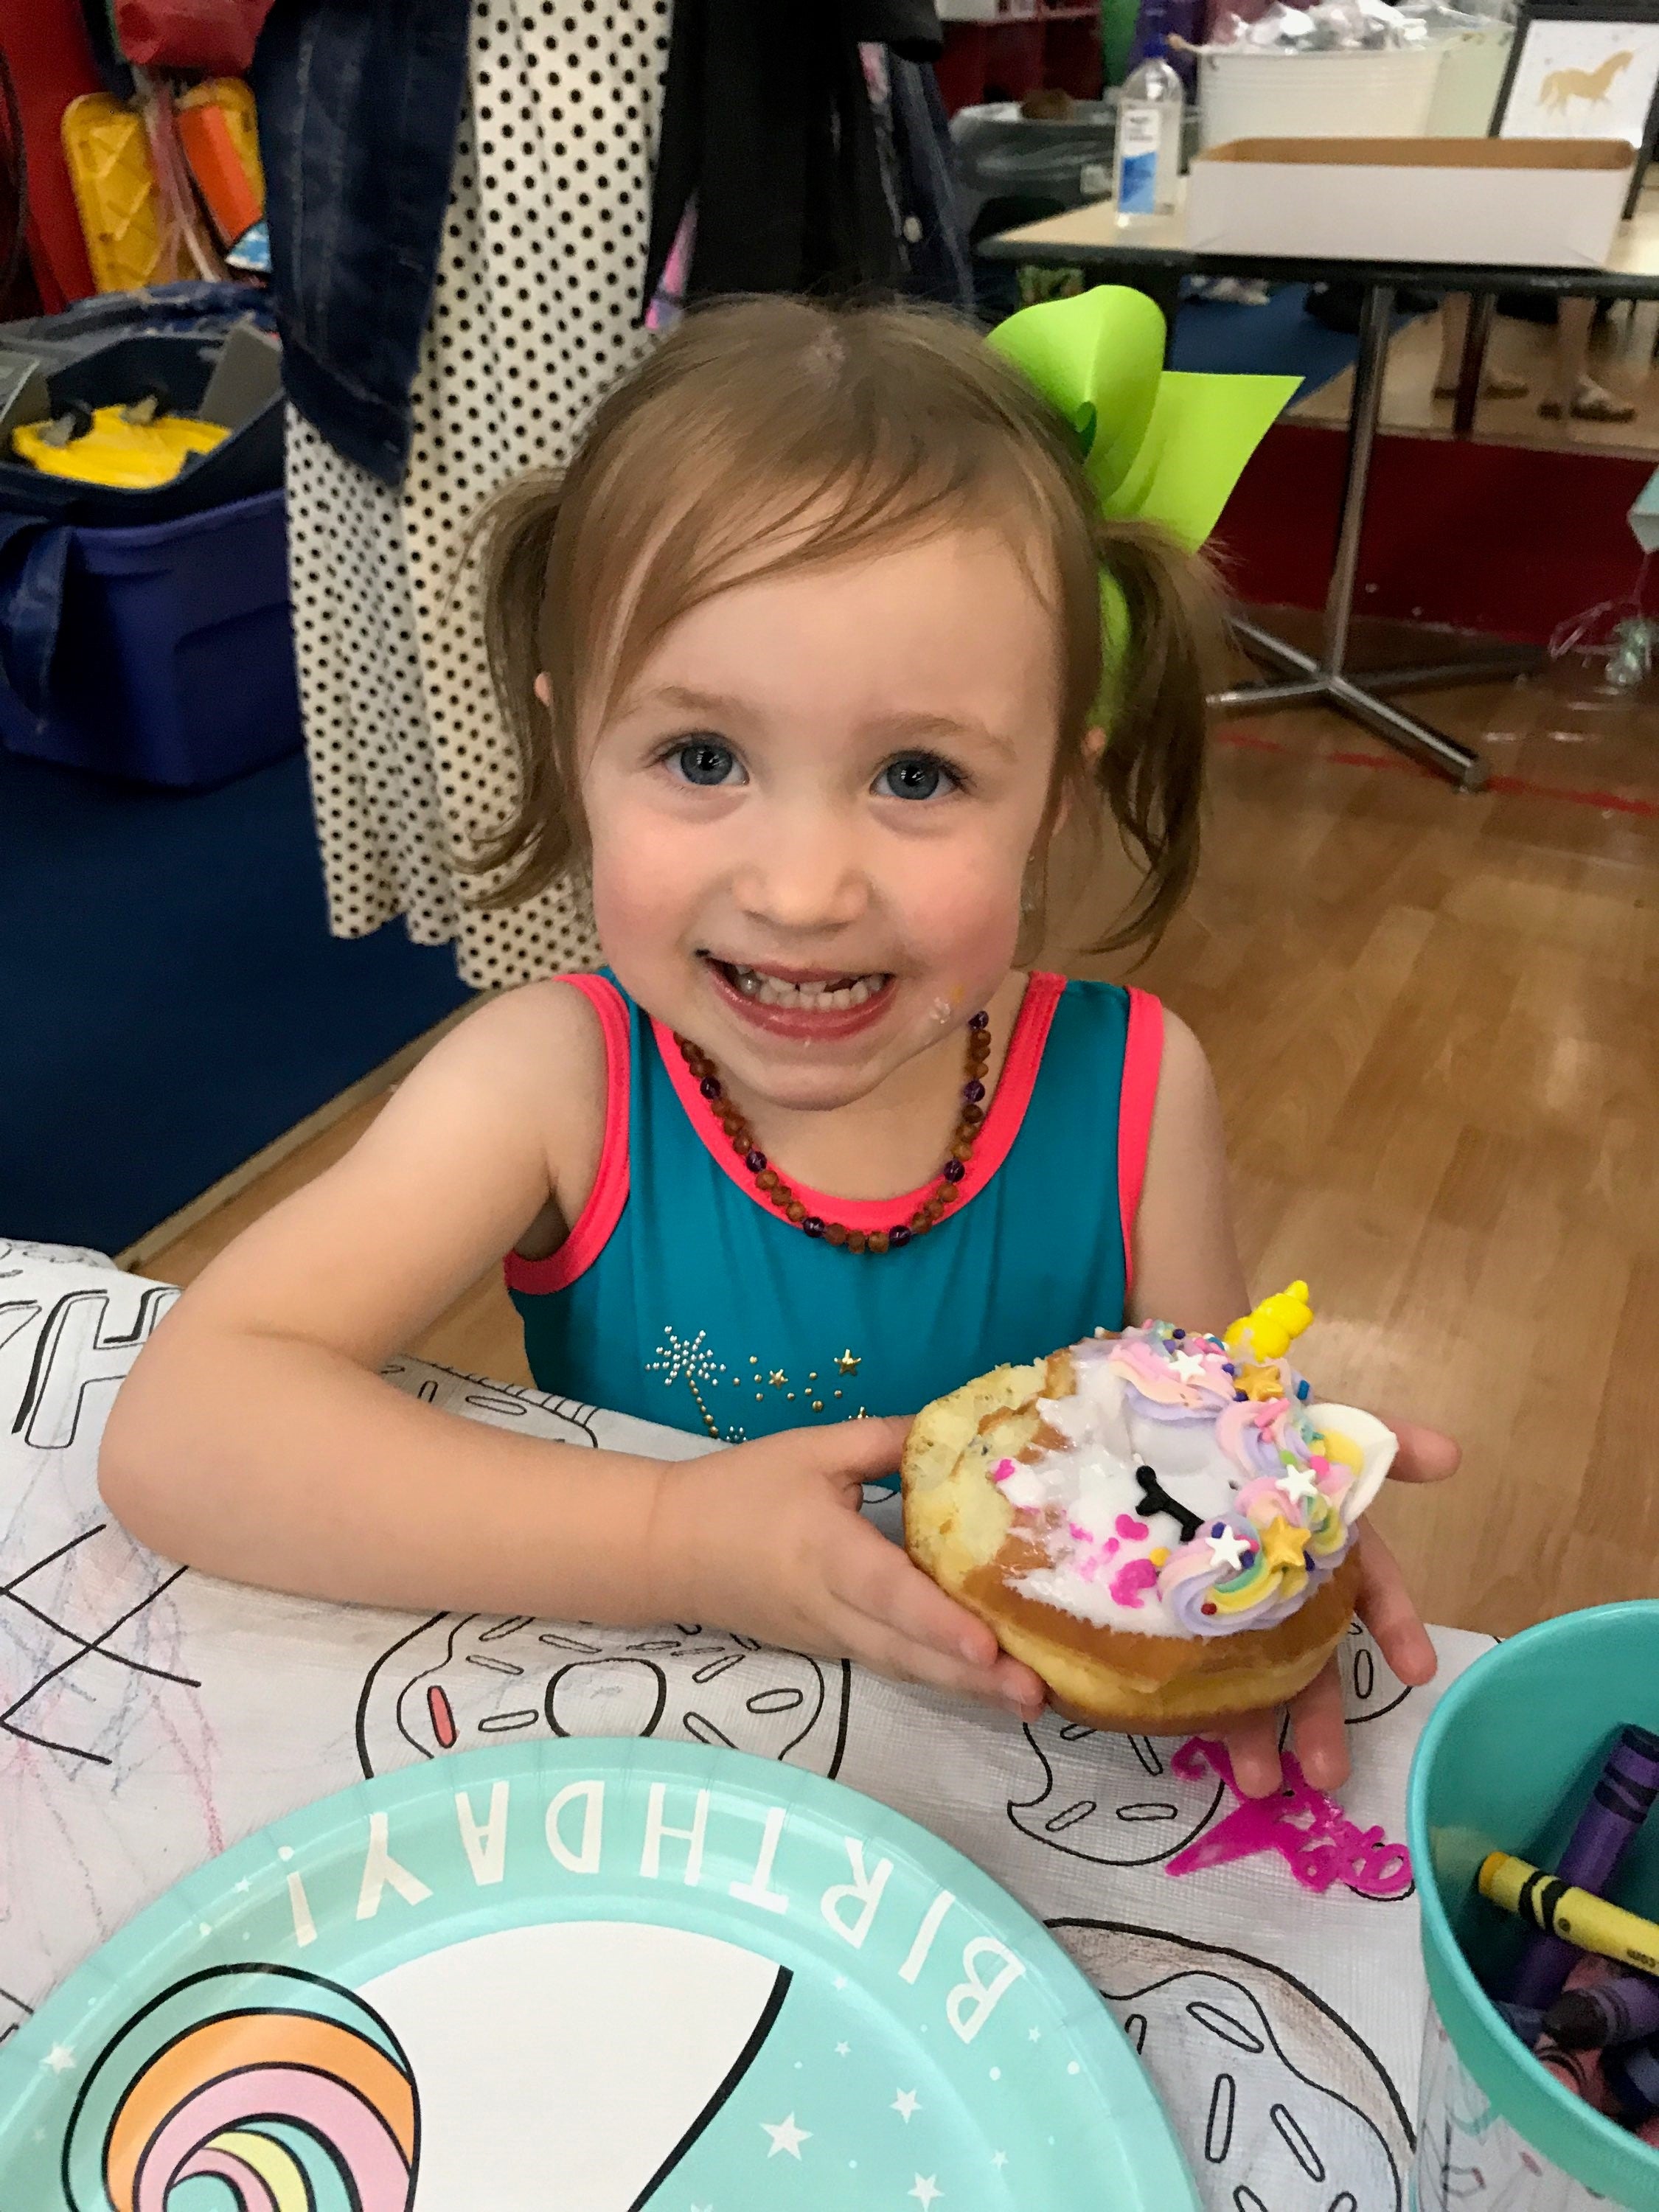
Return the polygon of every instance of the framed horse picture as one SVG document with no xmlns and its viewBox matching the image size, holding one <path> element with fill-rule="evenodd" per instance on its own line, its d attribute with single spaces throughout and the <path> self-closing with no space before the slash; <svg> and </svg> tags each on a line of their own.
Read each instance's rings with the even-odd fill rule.
<svg viewBox="0 0 1659 2212">
<path fill-rule="evenodd" d="M 1508 67 L 1494 112 L 1492 134 L 1506 138 L 1621 139 L 1635 150 L 1636 160 L 1626 216 L 1632 211 L 1659 134 L 1659 0 L 1522 0 Z"/>
</svg>

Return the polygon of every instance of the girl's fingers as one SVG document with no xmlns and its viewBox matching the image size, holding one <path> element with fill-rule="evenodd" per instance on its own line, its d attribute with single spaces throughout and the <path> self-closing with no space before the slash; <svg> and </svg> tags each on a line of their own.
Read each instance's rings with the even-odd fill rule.
<svg viewBox="0 0 1659 2212">
<path fill-rule="evenodd" d="M 852 1419 L 823 1431 L 797 1432 L 802 1443 L 816 1452 L 818 1465 L 843 1485 L 854 1503 L 856 1490 L 866 1480 L 893 1474 L 900 1468 L 905 1440 L 912 1422 L 907 1416 Z"/>
<path fill-rule="evenodd" d="M 1363 1523 L 1360 1540 L 1361 1584 L 1357 1609 L 1396 1675 L 1408 1685 L 1421 1686 L 1432 1680 L 1437 1667 L 1437 1656 L 1395 1561 L 1383 1540 L 1369 1523 Z"/>
<path fill-rule="evenodd" d="M 1022 1718 L 1035 1718 L 1042 1708 L 1041 1686 L 1030 1676 L 1035 1693 L 1023 1683 L 1030 1671 L 1001 1656 L 990 1667 L 981 1667 L 908 1637 L 890 1625 L 848 1607 L 833 1627 L 855 1660 L 884 1674 L 988 1703 L 1018 1713 Z"/>
<path fill-rule="evenodd" d="M 1399 1449 L 1389 1473 L 1389 1479 L 1413 1483 L 1433 1483 L 1447 1480 L 1455 1473 L 1461 1460 L 1461 1448 L 1452 1437 L 1431 1428 L 1412 1422 L 1394 1420 L 1380 1416 L 1397 1438 Z"/>
<path fill-rule="evenodd" d="M 850 1521 L 836 1556 L 825 1562 L 826 1582 L 833 1596 L 863 1616 L 893 1629 L 910 1641 L 963 1661 L 982 1672 L 993 1667 L 999 1649 L 994 1631 L 947 1594 L 867 1521 Z"/>
<path fill-rule="evenodd" d="M 1279 1716 L 1276 1710 L 1243 1717 L 1223 1732 L 1231 1759 L 1235 1780 L 1242 1795 L 1252 1798 L 1270 1796 L 1282 1787 L 1283 1778 L 1278 1746 Z"/>
<path fill-rule="evenodd" d="M 994 1699 L 1034 1718 L 1041 1710 L 1047 1692 L 1035 1672 L 1000 1651 L 992 1628 L 948 1595 L 902 1552 L 866 1522 L 851 1524 L 847 1546 L 828 1571 L 830 1595 L 846 1609 L 854 1650 L 869 1663 L 941 1686 Z M 870 1656 L 877 1649 L 886 1655 L 884 1659 Z"/>
<path fill-rule="evenodd" d="M 1334 1658 L 1314 1680 L 1291 1702 L 1292 1747 L 1307 1780 L 1319 1790 L 1334 1790 L 1347 1779 L 1350 1770 L 1341 1686 Z"/>
</svg>

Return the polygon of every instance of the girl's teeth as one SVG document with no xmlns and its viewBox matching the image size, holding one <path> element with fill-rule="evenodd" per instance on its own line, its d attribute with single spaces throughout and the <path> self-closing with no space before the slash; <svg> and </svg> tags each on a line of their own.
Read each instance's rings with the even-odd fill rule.
<svg viewBox="0 0 1659 2212">
<path fill-rule="evenodd" d="M 751 969 L 733 965 L 729 971 L 743 995 L 762 1005 L 813 1011 L 842 1011 L 863 1005 L 878 990 L 884 979 L 879 975 L 858 976 L 848 985 L 829 988 L 820 984 L 797 985 Z"/>
</svg>

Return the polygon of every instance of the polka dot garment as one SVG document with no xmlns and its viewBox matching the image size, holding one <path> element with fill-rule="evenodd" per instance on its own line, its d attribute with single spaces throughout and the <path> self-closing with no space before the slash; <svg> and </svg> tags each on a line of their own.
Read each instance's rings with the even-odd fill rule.
<svg viewBox="0 0 1659 2212">
<path fill-rule="evenodd" d="M 404 488 L 392 491 L 330 448 L 307 422 L 290 412 L 288 459 L 292 588 L 307 741 L 333 932 L 357 937 L 400 914 L 416 942 L 454 941 L 462 978 L 487 988 L 599 964 L 586 899 L 580 883 L 561 884 L 514 910 L 484 914 L 466 903 L 478 880 L 457 872 L 451 856 L 507 816 L 514 789 L 511 742 L 489 685 L 474 567 L 461 567 L 465 529 L 488 494 L 524 468 L 562 462 L 599 396 L 649 343 L 635 323 L 649 223 L 651 170 L 667 52 L 668 0 L 475 0 L 468 81 L 433 307 L 413 392 L 414 443 Z"/>
</svg>

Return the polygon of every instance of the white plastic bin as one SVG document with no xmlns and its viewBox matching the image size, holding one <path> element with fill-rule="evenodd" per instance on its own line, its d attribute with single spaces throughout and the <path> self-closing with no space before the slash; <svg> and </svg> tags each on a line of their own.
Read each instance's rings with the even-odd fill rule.
<svg viewBox="0 0 1659 2212">
<path fill-rule="evenodd" d="M 1340 50 L 1306 55 L 1261 52 L 1241 47 L 1206 52 L 1200 58 L 1199 82 L 1201 144 L 1206 148 L 1243 138 L 1346 136 L 1417 137 L 1426 131 L 1443 49 L 1437 44 L 1396 50 Z"/>
</svg>

